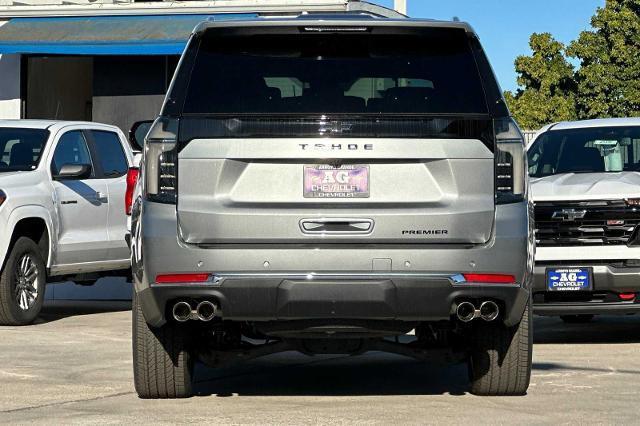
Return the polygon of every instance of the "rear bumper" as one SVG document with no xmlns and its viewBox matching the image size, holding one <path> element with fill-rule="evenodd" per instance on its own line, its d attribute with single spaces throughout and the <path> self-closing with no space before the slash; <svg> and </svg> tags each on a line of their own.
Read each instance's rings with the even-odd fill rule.
<svg viewBox="0 0 640 426">
<path fill-rule="evenodd" d="M 553 316 L 579 314 L 595 314 L 618 315 L 640 313 L 640 300 L 624 301 L 618 299 L 618 293 L 640 293 L 640 267 L 618 267 L 606 264 L 582 264 L 578 261 L 573 265 L 553 265 L 547 262 L 543 264 L 537 263 L 534 269 L 534 278 L 533 291 L 534 297 L 533 310 L 535 314 Z M 546 267 L 582 267 L 587 266 L 593 268 L 593 300 L 586 300 L 583 294 L 567 294 L 562 301 L 550 300 L 546 291 Z"/>
<path fill-rule="evenodd" d="M 413 245 L 289 244 L 237 245 L 223 244 L 204 247 L 185 244 L 178 236 L 175 206 L 145 202 L 140 210 L 141 217 L 134 219 L 134 249 L 133 269 L 135 286 L 147 323 L 158 327 L 166 322 L 173 301 L 180 299 L 213 299 L 219 304 L 220 314 L 225 320 L 258 321 L 313 319 L 348 319 L 418 321 L 450 320 L 454 303 L 460 299 L 495 300 L 501 305 L 504 322 L 510 326 L 519 322 L 530 295 L 533 260 L 531 242 L 528 238 L 528 212 L 526 203 L 497 206 L 496 229 L 500 230 L 489 243 L 482 245 Z M 451 277 L 465 272 L 510 274 L 515 276 L 518 285 L 456 283 Z M 204 284 L 171 285 L 155 284 L 157 274 L 206 273 L 224 278 Z"/>
<path fill-rule="evenodd" d="M 456 303 L 462 300 L 477 301 L 476 305 L 485 300 L 493 300 L 500 304 L 505 322 L 515 324 L 519 321 L 530 293 L 519 285 L 482 285 L 456 284 L 446 276 L 398 275 L 379 275 L 359 278 L 355 277 L 303 278 L 297 275 L 290 276 L 257 274 L 223 279 L 219 282 L 205 285 L 172 285 L 156 284 L 140 292 L 139 297 L 147 320 L 152 324 L 161 325 L 169 314 L 176 300 L 212 300 L 219 306 L 218 315 L 226 320 L 245 321 L 262 321 L 320 319 L 355 319 L 405 321 L 428 321 L 449 320 L 455 312 Z"/>
<path fill-rule="evenodd" d="M 599 304 L 589 303 L 554 303 L 534 304 L 534 314 L 544 316 L 579 315 L 583 314 L 594 315 L 624 315 L 640 313 L 640 304 L 636 303 L 621 302 L 619 303 L 603 303 Z"/>
</svg>

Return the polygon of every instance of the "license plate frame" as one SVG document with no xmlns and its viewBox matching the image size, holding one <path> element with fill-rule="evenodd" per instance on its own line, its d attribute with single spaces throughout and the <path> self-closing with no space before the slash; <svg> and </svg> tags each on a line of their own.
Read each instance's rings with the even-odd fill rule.
<svg viewBox="0 0 640 426">
<path fill-rule="evenodd" d="M 304 198 L 340 199 L 349 198 L 370 198 L 370 166 L 365 164 L 344 164 L 339 166 L 335 166 L 328 164 L 310 164 L 303 167 L 303 194 Z"/>
<path fill-rule="evenodd" d="M 589 291 L 593 291 L 593 268 L 587 267 L 562 267 L 556 268 L 550 267 L 546 269 L 545 276 L 546 290 L 550 292 L 573 292 L 577 291 L 582 292 Z"/>
</svg>

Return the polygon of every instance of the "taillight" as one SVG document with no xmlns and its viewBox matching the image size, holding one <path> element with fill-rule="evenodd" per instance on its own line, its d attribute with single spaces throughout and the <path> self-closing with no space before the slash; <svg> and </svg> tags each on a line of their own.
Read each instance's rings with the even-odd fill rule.
<svg viewBox="0 0 640 426">
<path fill-rule="evenodd" d="M 496 145 L 496 162 L 495 167 L 496 203 L 501 204 L 519 202 L 525 199 L 527 191 L 527 181 L 528 177 L 524 137 L 515 122 L 509 118 L 503 119 L 495 120 L 494 124 Z"/>
<path fill-rule="evenodd" d="M 149 132 L 146 139 L 144 165 L 145 185 L 144 190 L 146 198 L 151 201 L 170 204 L 175 204 L 177 196 L 177 143 L 178 120 L 160 117 L 156 120 Z"/>
<path fill-rule="evenodd" d="M 619 296 L 620 300 L 627 301 L 631 301 L 635 299 L 636 297 L 636 293 L 619 293 Z"/>
<path fill-rule="evenodd" d="M 476 283 L 499 284 L 516 284 L 516 278 L 514 275 L 504 274 L 478 273 L 466 273 L 462 275 L 464 276 L 465 282 L 470 283 Z"/>
<path fill-rule="evenodd" d="M 131 215 L 133 202 L 133 195 L 138 181 L 139 175 L 139 169 L 134 167 L 129 168 L 126 179 L 125 207 L 125 211 L 126 215 Z"/>
<path fill-rule="evenodd" d="M 184 273 L 182 274 L 161 274 L 156 276 L 155 282 L 159 284 L 171 284 L 188 283 L 205 282 L 209 280 L 209 274 L 204 273 Z"/>
</svg>

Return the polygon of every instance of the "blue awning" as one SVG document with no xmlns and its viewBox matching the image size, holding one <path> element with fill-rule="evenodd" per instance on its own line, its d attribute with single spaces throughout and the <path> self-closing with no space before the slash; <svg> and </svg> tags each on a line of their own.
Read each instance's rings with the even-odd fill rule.
<svg viewBox="0 0 640 426">
<path fill-rule="evenodd" d="M 197 23 L 210 19 L 220 20 L 253 18 L 256 14 L 219 14 L 217 15 L 170 15 L 124 16 L 68 17 L 33 18 L 14 18 L 0 28 L 0 54 L 49 54 L 72 55 L 166 55 L 181 54 L 188 38 Z"/>
</svg>

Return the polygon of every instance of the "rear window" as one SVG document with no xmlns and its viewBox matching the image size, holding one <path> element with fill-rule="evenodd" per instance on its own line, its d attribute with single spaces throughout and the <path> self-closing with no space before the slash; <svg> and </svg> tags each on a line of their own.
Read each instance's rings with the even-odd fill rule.
<svg viewBox="0 0 640 426">
<path fill-rule="evenodd" d="M 107 178 L 114 178 L 127 175 L 128 167 L 128 163 L 119 138 L 117 134 L 112 132 L 92 130 L 95 143 L 94 145 L 97 152 L 97 157 L 100 162 L 103 174 Z"/>
<path fill-rule="evenodd" d="M 262 115 L 283 114 L 483 114 L 488 112 L 480 77 L 466 33 L 458 29 L 434 29 L 407 34 L 347 34 L 343 33 L 248 35 L 217 35 L 211 30 L 203 35 L 192 70 L 183 106 L 183 114 L 223 114 L 227 115 L 258 114 Z"/>
</svg>

